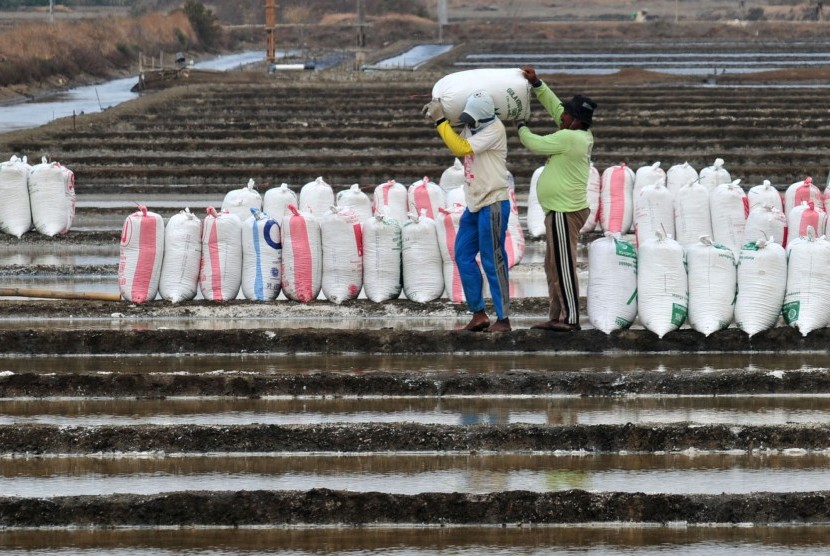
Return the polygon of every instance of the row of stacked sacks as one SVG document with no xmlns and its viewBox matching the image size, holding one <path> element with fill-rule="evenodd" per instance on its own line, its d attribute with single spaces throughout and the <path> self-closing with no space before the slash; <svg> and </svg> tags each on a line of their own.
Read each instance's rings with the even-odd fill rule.
<svg viewBox="0 0 830 556">
<path fill-rule="evenodd" d="M 707 336 L 733 323 L 750 336 L 775 326 L 782 315 L 786 323 L 805 335 L 814 330 L 830 326 L 830 241 L 818 236 L 812 226 L 808 226 L 805 234 L 789 242 L 786 248 L 772 240 L 761 239 L 744 244 L 736 256 L 732 249 L 716 243 L 706 235 L 687 248 L 660 231 L 637 247 L 614 233 L 606 232 L 605 237 L 593 241 L 589 246 L 588 317 L 593 326 L 607 333 L 629 327 L 637 317 L 643 327 L 660 336 L 679 328 L 688 320 L 689 326 Z"/>
<path fill-rule="evenodd" d="M 0 231 L 18 238 L 33 229 L 42 234 L 50 237 L 68 232 L 74 222 L 76 201 L 74 183 L 74 173 L 57 162 L 48 162 L 44 156 L 40 164 L 32 165 L 28 164 L 27 157 L 12 156 L 9 161 L 0 163 Z"/>
<path fill-rule="evenodd" d="M 227 193 L 219 212 L 210 206 L 203 221 L 186 209 L 164 223 L 161 216 L 143 207 L 126 218 L 122 232 L 118 276 L 121 297 L 136 304 L 160 297 L 173 303 L 194 299 L 200 291 L 205 300 L 222 301 L 238 298 L 240 291 L 247 300 L 272 301 L 282 292 L 288 300 L 307 302 L 318 298 L 321 292 L 326 299 L 338 303 L 358 297 L 362 292 L 372 301 L 380 302 L 398 298 L 403 293 L 410 301 L 427 302 L 445 296 L 455 302 L 465 301 L 454 257 L 455 238 L 464 208 L 463 198 L 447 207 L 446 198 L 451 193 L 425 178 L 407 187 L 393 180 L 374 187 L 372 199 L 356 185 L 336 193 L 321 177 L 304 185 L 298 196 L 284 183 L 260 196 L 252 179 L 246 187 Z M 511 265 L 518 264 L 524 251 L 524 236 L 514 210 L 508 259 Z"/>
<path fill-rule="evenodd" d="M 810 225 L 819 236 L 824 235 L 826 226 L 825 196 L 809 177 L 789 185 L 782 193 L 767 180 L 746 190 L 741 185 L 741 180 L 732 180 L 721 159 L 717 159 L 714 164 L 698 173 L 687 163 L 673 166 L 668 172 L 662 170 L 659 163 L 639 168 L 636 173 L 624 164 L 608 167 L 599 178 L 595 169 L 592 173 L 594 185 L 588 184 L 591 214 L 581 232 L 602 231 L 624 234 L 633 229 L 637 245 L 644 238 L 651 238 L 656 230 L 676 239 L 685 249 L 694 244 L 703 236 L 710 236 L 715 243 L 727 246 L 736 253 L 747 243 L 762 239 L 774 239 L 786 247 L 788 235 L 803 237 Z M 544 225 L 531 223 L 531 203 L 529 199 L 528 228 L 539 228 L 543 233 Z"/>
</svg>

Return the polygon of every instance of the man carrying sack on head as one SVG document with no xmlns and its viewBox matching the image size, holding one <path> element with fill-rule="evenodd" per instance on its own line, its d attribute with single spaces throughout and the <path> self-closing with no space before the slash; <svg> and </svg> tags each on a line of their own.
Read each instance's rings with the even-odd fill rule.
<svg viewBox="0 0 830 556">
<path fill-rule="evenodd" d="M 594 140 L 590 128 L 596 103 L 586 96 L 578 95 L 563 103 L 549 87 L 538 77 L 532 65 L 521 68 L 524 76 L 531 85 L 537 98 L 553 118 L 559 128 L 556 132 L 545 136 L 534 134 L 522 120 L 516 122 L 520 142 L 532 152 L 549 155 L 537 184 L 537 194 L 540 204 L 545 211 L 546 241 L 545 268 L 550 300 L 549 320 L 530 328 L 553 331 L 568 331 L 579 330 L 579 291 L 577 271 L 577 245 L 579 233 L 589 214 L 587 188 L 591 156 Z"/>
<path fill-rule="evenodd" d="M 475 332 L 481 331 L 496 332 L 510 331 L 508 271 L 505 240 L 510 208 L 506 162 L 507 144 L 505 127 L 496 115 L 494 100 L 486 91 L 478 91 L 469 96 L 459 119 L 465 124 L 461 134 L 456 133 L 445 116 L 439 99 L 434 99 L 423 108 L 423 113 L 434 122 L 439 135 L 455 156 L 463 159 L 465 178 L 464 192 L 467 206 L 461 218 L 455 244 L 455 261 L 458 268 L 467 304 L 473 317 L 463 330 Z M 492 324 L 485 310 L 483 294 L 483 282 L 476 258 L 478 254 L 486 276 L 498 321 Z"/>
</svg>

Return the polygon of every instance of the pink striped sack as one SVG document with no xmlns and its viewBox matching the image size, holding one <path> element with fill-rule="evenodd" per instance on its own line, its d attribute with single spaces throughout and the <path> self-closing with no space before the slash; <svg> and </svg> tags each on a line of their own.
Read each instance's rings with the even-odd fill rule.
<svg viewBox="0 0 830 556">
<path fill-rule="evenodd" d="M 454 302 L 461 303 L 465 301 L 460 275 L 455 260 L 455 243 L 461 217 L 465 209 L 461 204 L 445 209 L 439 208 L 439 218 L 436 222 L 439 247 L 443 263 L 443 272 L 445 287 L 445 296 Z"/>
<path fill-rule="evenodd" d="M 159 282 L 164 252 L 164 222 L 160 215 L 148 211 L 145 206 L 139 206 L 139 210 L 127 217 L 122 228 L 118 274 L 119 291 L 125 300 L 135 303 L 141 303 L 154 300 L 158 292 Z"/>
<path fill-rule="evenodd" d="M 623 163 L 606 169 L 601 176 L 600 197 L 600 222 L 603 230 L 608 232 L 625 234 L 629 232 L 633 223 L 633 188 L 635 176 L 634 172 Z"/>
<path fill-rule="evenodd" d="M 408 192 L 406 187 L 402 184 L 394 180 L 390 180 L 385 183 L 377 186 L 374 191 L 373 215 L 383 215 L 396 220 L 399 226 L 402 226 L 408 219 L 407 215 L 408 211 Z"/>
<path fill-rule="evenodd" d="M 438 209 L 446 206 L 446 194 L 442 188 L 436 184 L 430 181 L 430 177 L 426 177 L 413 183 L 408 190 L 408 209 L 411 214 L 421 215 L 424 210 L 426 217 L 435 220 L 438 216 Z"/>
<path fill-rule="evenodd" d="M 199 281 L 200 290 L 204 298 L 211 301 L 225 301 L 235 299 L 240 292 L 242 277 L 242 243 L 241 234 L 242 222 L 235 214 L 223 211 L 218 213 L 213 207 L 208 207 L 206 216 L 203 222 L 202 235 L 201 271 Z"/>
<path fill-rule="evenodd" d="M 317 299 L 322 287 L 322 241 L 320 224 L 315 217 L 307 213 L 302 213 L 294 205 L 289 205 L 282 227 L 283 239 L 282 243 L 283 249 L 282 291 L 289 300 L 304 302 L 309 302 Z"/>
</svg>

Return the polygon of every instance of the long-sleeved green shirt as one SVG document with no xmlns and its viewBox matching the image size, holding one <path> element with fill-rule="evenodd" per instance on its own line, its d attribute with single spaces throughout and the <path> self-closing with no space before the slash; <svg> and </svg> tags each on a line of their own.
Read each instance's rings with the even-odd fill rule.
<svg viewBox="0 0 830 556">
<path fill-rule="evenodd" d="M 537 196 L 540 204 L 546 212 L 576 212 L 588 207 L 587 188 L 591 156 L 594 140 L 590 130 L 577 130 L 561 129 L 551 134 L 542 136 L 533 133 L 527 126 L 522 126 L 518 132 L 521 143 L 532 152 L 548 155 L 548 159 L 537 183 Z M 547 85 L 543 83 L 534 89 L 537 98 L 560 127 L 564 109 L 561 101 Z"/>
</svg>

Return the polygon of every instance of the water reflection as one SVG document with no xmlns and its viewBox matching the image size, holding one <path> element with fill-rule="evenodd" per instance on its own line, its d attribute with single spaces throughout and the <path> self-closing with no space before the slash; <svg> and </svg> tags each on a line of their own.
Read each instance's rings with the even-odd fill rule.
<svg viewBox="0 0 830 556">
<path fill-rule="evenodd" d="M 139 530 L 65 530 L 7 531 L 0 535 L 0 554 L 21 554 L 36 550 L 40 554 L 78 554 L 91 555 L 116 553 L 146 556 L 186 552 L 222 556 L 234 554 L 278 554 L 282 555 L 345 554 L 352 556 L 381 555 L 423 555 L 448 554 L 466 556 L 527 554 L 596 555 L 608 554 L 643 555 L 685 554 L 709 556 L 716 554 L 767 556 L 786 554 L 812 555 L 825 554 L 830 550 L 830 528 L 822 526 L 751 527 L 673 526 L 656 527 L 592 526 L 518 527 L 512 524 L 505 527 L 360 527 L 221 529 L 189 528 L 170 530 L 143 529 Z"/>
<path fill-rule="evenodd" d="M 804 424 L 813 423 L 830 424 L 830 397 L 718 397 L 674 398 L 582 398 L 578 397 L 532 398 L 501 397 L 497 398 L 369 398 L 327 399 L 248 399 L 244 398 L 186 399 L 154 399 L 0 400 L 0 425 L 25 424 L 48 424 L 66 426 L 139 425 L 243 425 L 253 423 L 282 425 L 352 423 L 409 423 L 451 425 L 507 424 L 572 425 L 595 425 L 691 423 L 771 426 L 792 423 Z"/>
<path fill-rule="evenodd" d="M 252 490 L 305 490 L 317 488 L 363 492 L 375 491 L 402 494 L 433 492 L 483 493 L 512 490 L 543 492 L 580 489 L 598 492 L 608 491 L 683 494 L 705 494 L 771 492 L 802 492 L 830 490 L 830 454 L 783 455 L 677 454 L 655 455 L 478 455 L 474 456 L 361 454 L 352 456 L 296 455 L 155 457 L 151 455 L 126 458 L 89 457 L 3 458 L 0 474 L 0 491 L 7 496 L 42 497 L 124 493 L 145 494 L 190 490 L 217 491 Z"/>
</svg>

